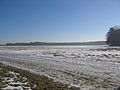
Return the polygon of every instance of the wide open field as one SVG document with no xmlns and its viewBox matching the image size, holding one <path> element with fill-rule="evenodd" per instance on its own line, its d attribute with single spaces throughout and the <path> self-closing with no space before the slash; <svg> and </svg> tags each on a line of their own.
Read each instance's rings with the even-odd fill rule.
<svg viewBox="0 0 120 90">
<path fill-rule="evenodd" d="M 118 47 L 112 47 L 110 48 L 106 46 L 82 46 L 76 47 L 64 46 L 66 47 L 60 46 L 51 46 L 53 47 L 45 46 L 0 46 L 0 62 L 13 66 L 27 70 L 28 70 L 31 72 L 39 74 L 44 75 L 55 80 L 55 81 L 59 81 L 66 84 L 69 84 L 69 86 L 73 86 L 80 87 L 80 90 L 114 90 L 114 88 L 118 88 L 120 85 L 120 48 Z"/>
</svg>

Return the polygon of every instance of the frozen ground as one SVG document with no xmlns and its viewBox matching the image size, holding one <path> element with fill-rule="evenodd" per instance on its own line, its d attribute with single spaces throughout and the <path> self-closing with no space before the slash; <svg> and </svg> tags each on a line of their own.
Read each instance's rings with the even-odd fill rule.
<svg viewBox="0 0 120 90">
<path fill-rule="evenodd" d="M 27 78 L 23 77 L 21 77 L 19 73 L 17 73 L 9 71 L 10 72 L 6 73 L 6 77 L 4 77 L 3 76 L 2 81 L 4 84 L 4 88 L 0 88 L 3 90 L 32 90 L 29 86 L 28 81 L 27 83 Z"/>
<path fill-rule="evenodd" d="M 49 78 L 53 78 L 54 80 L 69 84 L 70 86 L 74 86 L 82 88 L 79 90 L 114 90 L 114 88 L 116 88 L 120 86 L 120 48 L 118 47 L 114 47 L 110 48 L 106 46 L 92 46 L 68 47 L 51 47 L 45 46 L 47 47 L 37 46 L 1 46 L 0 49 L 0 62 L 28 70 L 32 72 L 48 76 Z"/>
</svg>

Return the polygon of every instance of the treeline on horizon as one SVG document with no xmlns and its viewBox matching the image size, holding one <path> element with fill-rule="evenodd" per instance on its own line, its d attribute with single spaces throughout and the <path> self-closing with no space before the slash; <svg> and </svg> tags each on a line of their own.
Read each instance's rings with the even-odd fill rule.
<svg viewBox="0 0 120 90">
<path fill-rule="evenodd" d="M 62 45 L 62 46 L 66 45 L 70 46 L 68 45 L 106 45 L 106 44 L 110 46 L 120 46 L 120 26 L 113 26 L 115 27 L 111 27 L 107 33 L 106 36 L 106 41 L 102 41 L 90 42 L 70 42 L 56 43 L 41 42 L 37 42 L 23 43 L 6 43 L 7 46 L 22 46 L 29 45 L 33 46 L 38 45 L 47 45 L 45 46 L 50 45 Z"/>
<path fill-rule="evenodd" d="M 55 43 L 42 42 L 37 42 L 23 43 L 6 43 L 7 46 L 24 46 L 29 45 L 33 46 L 38 45 L 47 45 L 45 46 L 49 45 L 53 45 L 51 46 L 56 45 L 63 45 L 61 46 L 69 45 L 67 46 L 72 45 L 70 46 L 75 45 L 105 45 L 106 44 L 105 41 L 98 41 L 94 42 L 60 42 L 62 43 L 58 42 L 60 43 L 55 42 L 57 43 L 53 42 Z"/>
</svg>

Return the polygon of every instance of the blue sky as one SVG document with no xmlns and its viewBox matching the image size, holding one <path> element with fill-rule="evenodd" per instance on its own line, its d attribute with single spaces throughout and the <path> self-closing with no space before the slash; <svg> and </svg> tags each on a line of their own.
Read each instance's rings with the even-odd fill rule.
<svg viewBox="0 0 120 90">
<path fill-rule="evenodd" d="M 105 40 L 105 35 L 111 26 L 118 25 L 120 24 L 120 1 L 118 0 L 0 0 L 0 41 L 1 43 L 10 42 L 28 42 L 33 41 L 54 42 L 71 42 L 88 41 Z"/>
</svg>

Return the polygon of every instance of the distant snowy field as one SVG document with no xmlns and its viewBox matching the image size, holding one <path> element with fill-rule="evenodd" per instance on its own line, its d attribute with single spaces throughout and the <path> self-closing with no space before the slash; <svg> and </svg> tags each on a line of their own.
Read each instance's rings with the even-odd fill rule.
<svg viewBox="0 0 120 90">
<path fill-rule="evenodd" d="M 113 47 L 109 48 L 108 46 L 77 46 L 75 47 L 69 46 L 24 46 L 0 46 L 0 62 L 24 69 L 28 70 L 35 73 L 47 76 L 50 78 L 54 79 L 55 81 L 59 81 L 71 85 L 69 86 L 74 86 L 79 87 L 80 85 L 81 90 L 89 90 L 89 89 L 93 90 L 97 90 L 97 88 L 102 88 L 98 90 L 113 90 L 113 88 L 120 86 L 120 48 L 118 47 Z"/>
</svg>

